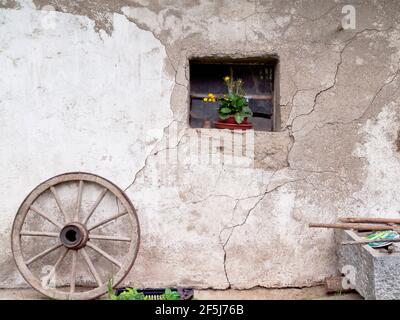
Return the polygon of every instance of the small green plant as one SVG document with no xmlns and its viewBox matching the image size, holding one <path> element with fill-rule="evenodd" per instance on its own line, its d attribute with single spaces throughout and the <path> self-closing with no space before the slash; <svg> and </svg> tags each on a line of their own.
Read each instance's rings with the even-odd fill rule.
<svg viewBox="0 0 400 320">
<path fill-rule="evenodd" d="M 180 300 L 180 296 L 178 292 L 174 291 L 170 290 L 172 289 L 167 288 L 164 293 L 164 294 L 161 295 L 161 300 Z"/>
<path fill-rule="evenodd" d="M 118 298 L 115 294 L 113 288 L 113 281 L 111 277 L 108 281 L 107 288 L 108 296 L 110 300 L 118 300 Z"/>
<path fill-rule="evenodd" d="M 133 288 L 126 288 L 125 290 L 118 295 L 119 300 L 146 300 L 146 298 L 144 294 L 137 291 L 137 289 Z"/>
<path fill-rule="evenodd" d="M 220 119 L 225 120 L 233 116 L 238 124 L 240 124 L 247 118 L 252 116 L 253 114 L 251 110 L 248 105 L 248 100 L 244 97 L 245 93 L 243 87 L 243 81 L 240 79 L 234 80 L 232 76 L 227 76 L 223 77 L 228 89 L 228 94 L 225 94 L 223 97 L 217 98 L 213 93 L 209 93 L 208 96 L 202 99 L 206 102 L 219 102 L 218 114 Z"/>
<path fill-rule="evenodd" d="M 108 282 L 108 296 L 110 300 L 151 300 L 150 297 L 146 296 L 141 292 L 140 292 L 135 288 L 127 288 L 122 292 L 118 295 L 116 295 L 112 286 L 113 284 L 112 280 L 111 278 Z M 161 300 L 180 300 L 180 296 L 178 292 L 172 290 L 167 288 L 163 294 L 161 296 Z"/>
<path fill-rule="evenodd" d="M 137 289 L 133 288 L 127 288 L 122 292 L 118 295 L 115 294 L 112 285 L 112 280 L 111 278 L 108 282 L 108 296 L 110 300 L 147 300 L 144 294 L 137 291 Z"/>
</svg>

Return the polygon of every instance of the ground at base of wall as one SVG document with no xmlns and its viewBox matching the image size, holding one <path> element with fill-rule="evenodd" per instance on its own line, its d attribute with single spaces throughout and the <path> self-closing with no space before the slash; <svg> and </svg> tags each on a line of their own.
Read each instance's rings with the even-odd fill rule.
<svg viewBox="0 0 400 320">
<path fill-rule="evenodd" d="M 359 300 L 363 298 L 356 293 L 337 294 L 327 295 L 323 286 L 313 286 L 315 287 L 301 288 L 295 288 L 273 289 L 260 288 L 245 290 L 195 290 L 195 298 L 199 300 L 222 300 L 226 299 L 239 300 L 278 300 L 282 299 L 299 300 L 313 300 L 317 299 L 328 300 Z M 32 289 L 0 289 L 0 300 L 39 300 L 46 299 L 46 297 Z M 104 295 L 101 299 L 108 299 Z"/>
<path fill-rule="evenodd" d="M 326 292 L 324 286 L 312 286 L 314 287 L 296 288 L 276 288 L 272 289 L 262 288 L 257 288 L 245 290 L 236 290 L 232 289 L 228 290 L 195 290 L 195 298 L 201 300 L 224 300 L 222 299 L 233 300 L 312 300 L 319 299 L 326 300 L 324 299 L 333 300 L 358 300 L 363 298 L 356 293 L 328 294 Z"/>
</svg>

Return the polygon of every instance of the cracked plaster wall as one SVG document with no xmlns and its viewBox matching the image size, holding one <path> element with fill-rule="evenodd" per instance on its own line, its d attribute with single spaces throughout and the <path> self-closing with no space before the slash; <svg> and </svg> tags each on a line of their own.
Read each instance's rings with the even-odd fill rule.
<svg viewBox="0 0 400 320">
<path fill-rule="evenodd" d="M 138 211 L 142 229 L 142 243 L 138 259 L 127 280 L 138 286 L 158 286 L 181 285 L 202 288 L 301 287 L 315 284 L 337 271 L 333 236 L 330 230 L 308 230 L 307 223 L 314 221 L 334 221 L 338 215 L 399 216 L 399 158 L 395 143 L 399 122 L 400 3 L 396 1 L 354 1 L 357 16 L 356 29 L 339 31 L 343 1 L 148 1 L 144 0 L 90 1 L 47 0 L 21 1 L 0 0 L 0 79 L 1 163 L 0 167 L 2 180 L 1 223 L 0 286 L 11 287 L 24 284 L 13 264 L 9 246 L 10 226 L 18 206 L 28 192 L 42 180 L 64 171 L 85 170 L 103 175 L 125 189 Z M 235 164 L 201 163 L 189 143 L 200 131 L 188 128 L 188 58 L 202 56 L 255 57 L 277 55 L 280 61 L 280 86 L 281 132 L 255 132 L 255 160 L 241 159 Z M 45 29 L 40 23 L 49 13 L 41 9 L 50 4 L 56 9 L 56 28 Z M 201 129 L 203 139 L 214 139 L 217 131 Z M 36 50 L 42 55 L 39 71 L 33 69 Z"/>
</svg>

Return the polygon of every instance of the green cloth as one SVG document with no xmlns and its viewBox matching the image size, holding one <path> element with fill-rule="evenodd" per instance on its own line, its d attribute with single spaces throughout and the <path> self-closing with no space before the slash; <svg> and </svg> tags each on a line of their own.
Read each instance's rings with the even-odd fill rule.
<svg viewBox="0 0 400 320">
<path fill-rule="evenodd" d="M 388 231 L 380 231 L 374 232 L 367 236 L 366 239 L 369 240 L 378 240 L 385 239 L 390 240 L 399 238 L 400 236 L 396 231 L 386 230 Z M 388 245 L 392 243 L 393 242 L 388 241 L 386 242 L 375 242 L 369 243 L 369 246 L 374 247 L 383 247 Z"/>
</svg>

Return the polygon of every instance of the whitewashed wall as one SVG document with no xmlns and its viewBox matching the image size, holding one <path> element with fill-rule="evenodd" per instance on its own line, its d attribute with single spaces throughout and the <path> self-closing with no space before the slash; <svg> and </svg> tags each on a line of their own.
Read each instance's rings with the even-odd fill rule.
<svg viewBox="0 0 400 320">
<path fill-rule="evenodd" d="M 210 1 L 114 1 L 92 0 L 88 6 L 75 7 L 72 0 L 1 1 L 0 7 L 0 287 L 12 287 L 25 285 L 14 265 L 10 249 L 10 234 L 12 221 L 19 205 L 29 191 L 42 181 L 54 175 L 69 171 L 89 171 L 108 178 L 125 190 L 137 209 L 142 228 L 142 243 L 137 262 L 127 280 L 138 286 L 169 286 L 176 285 L 223 289 L 229 288 L 310 286 L 337 272 L 334 240 L 330 230 L 310 230 L 307 223 L 319 221 L 332 222 L 338 216 L 353 215 L 398 217 L 400 208 L 399 154 L 396 148 L 397 131 L 399 126 L 400 48 L 399 2 L 364 1 L 356 5 L 357 21 L 355 30 L 338 30 L 342 16 L 342 4 L 336 1 Z M 240 57 L 267 56 L 272 53 L 280 58 L 280 101 L 282 130 L 278 132 L 252 132 L 255 144 L 253 157 L 239 156 L 234 163 L 202 161 L 210 155 L 203 149 L 201 156 L 191 145 L 197 139 L 213 142 L 212 155 L 221 155 L 218 142 L 223 131 L 190 129 L 187 122 L 189 81 L 188 58 L 201 56 Z M 39 10 L 45 5 L 53 5 L 58 11 Z"/>
</svg>

